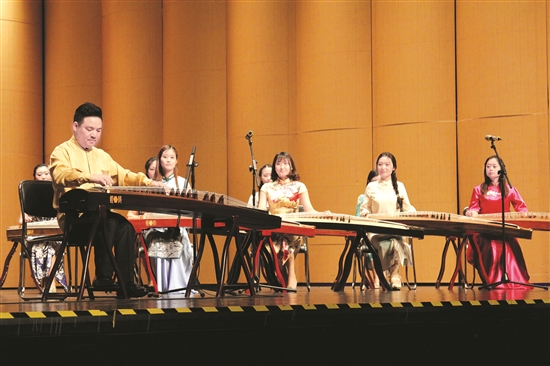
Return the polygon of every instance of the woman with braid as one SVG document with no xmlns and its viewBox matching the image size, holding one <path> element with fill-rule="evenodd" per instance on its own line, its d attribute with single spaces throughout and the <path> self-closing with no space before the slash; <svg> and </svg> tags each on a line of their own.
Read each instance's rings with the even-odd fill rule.
<svg viewBox="0 0 550 366">
<path fill-rule="evenodd" d="M 397 165 L 395 157 L 390 152 L 385 152 L 379 155 L 376 164 L 376 169 L 380 178 L 368 184 L 365 193 L 365 199 L 361 207 L 360 215 L 364 217 L 370 214 L 381 213 L 410 212 L 416 211 L 410 202 L 404 185 L 397 180 L 396 173 Z M 399 274 L 399 265 L 412 264 L 412 257 L 410 245 L 404 242 L 403 237 L 390 235 L 378 234 L 369 234 L 369 238 L 376 249 L 382 263 L 382 269 L 389 271 L 390 283 L 393 289 L 401 289 L 401 278 Z"/>
</svg>

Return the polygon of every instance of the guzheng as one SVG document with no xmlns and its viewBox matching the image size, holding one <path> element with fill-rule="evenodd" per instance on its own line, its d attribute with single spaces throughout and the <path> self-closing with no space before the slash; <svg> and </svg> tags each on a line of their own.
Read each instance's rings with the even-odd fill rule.
<svg viewBox="0 0 550 366">
<path fill-rule="evenodd" d="M 546 231 L 550 231 L 550 212 L 506 212 L 504 217 L 505 219 L 505 223 L 514 224 L 524 228 L 529 228 L 535 230 Z M 502 213 L 496 213 L 494 214 L 481 214 L 476 217 L 480 219 L 487 220 L 496 221 L 501 223 L 502 217 Z"/>
<path fill-rule="evenodd" d="M 491 235 L 502 235 L 502 226 L 501 222 L 448 213 L 427 211 L 417 211 L 415 212 L 400 212 L 389 214 L 369 214 L 369 218 L 382 220 L 423 227 L 426 235 L 445 236 L 452 236 L 461 237 L 475 233 L 479 233 Z M 531 239 L 533 231 L 508 222 L 505 226 L 506 235 L 526 239 Z"/>
<path fill-rule="evenodd" d="M 177 216 L 169 214 L 147 213 L 134 218 L 129 218 L 129 220 L 132 224 L 137 232 L 152 228 L 156 228 L 175 227 L 177 223 Z M 304 225 L 294 222 L 282 221 L 280 228 L 267 229 L 261 230 L 261 236 L 268 236 L 272 233 L 282 233 L 292 235 L 315 237 L 315 227 L 310 225 Z M 189 217 L 180 217 L 179 227 L 193 227 L 193 220 Z M 200 220 L 197 220 L 197 228 L 200 228 Z"/>
<path fill-rule="evenodd" d="M 74 189 L 67 192 L 60 198 L 59 206 L 60 212 L 90 212 L 97 211 L 100 206 L 104 206 L 109 209 L 131 210 L 171 214 L 194 217 L 207 217 L 215 220 L 238 217 L 239 225 L 252 229 L 268 229 L 280 227 L 281 221 L 280 217 L 271 215 L 264 211 L 247 207 L 246 203 L 222 194 L 203 191 L 191 191 L 181 194 L 177 194 L 173 191 L 168 194 L 162 188 L 154 187 L 95 187 L 91 189 Z"/>
<path fill-rule="evenodd" d="M 346 243 L 340 256 L 338 263 L 338 272 L 332 287 L 333 291 L 343 291 L 352 266 L 353 257 L 356 256 L 363 242 L 367 245 L 369 252 L 373 254 L 374 266 L 379 277 L 381 285 L 387 290 L 391 290 L 391 287 L 383 275 L 381 262 L 376 252 L 367 236 L 367 233 L 372 233 L 423 238 L 425 233 L 422 228 L 412 226 L 404 224 L 354 216 L 343 214 L 326 212 L 320 213 L 311 213 L 300 212 L 288 214 L 280 215 L 284 221 L 297 222 L 303 224 L 315 226 L 315 235 L 338 236 L 346 235 Z"/>
<path fill-rule="evenodd" d="M 27 223 L 27 234 L 33 236 L 49 235 L 62 234 L 62 231 L 58 225 L 57 220 L 49 220 L 47 221 L 43 221 L 31 222 Z M 7 240 L 12 241 L 21 239 L 22 231 L 22 225 L 15 225 L 7 228 L 6 232 Z"/>
<path fill-rule="evenodd" d="M 308 213 L 301 212 L 279 215 L 284 221 L 297 222 L 303 224 L 315 226 L 317 235 L 322 233 L 318 230 L 338 230 L 354 232 L 361 230 L 366 232 L 392 235 L 409 236 L 419 238 L 424 238 L 424 230 L 417 226 L 406 224 L 375 219 L 336 213 Z"/>
</svg>

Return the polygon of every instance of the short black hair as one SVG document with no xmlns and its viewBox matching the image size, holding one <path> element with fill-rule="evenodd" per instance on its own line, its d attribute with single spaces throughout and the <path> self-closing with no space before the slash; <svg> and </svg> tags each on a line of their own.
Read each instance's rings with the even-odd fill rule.
<svg viewBox="0 0 550 366">
<path fill-rule="evenodd" d="M 80 125 L 85 117 L 98 117 L 102 119 L 102 111 L 100 107 L 92 103 L 88 102 L 86 102 L 78 107 L 75 111 L 74 117 L 73 121 L 75 121 Z"/>
<path fill-rule="evenodd" d="M 44 163 L 42 163 L 37 165 L 36 165 L 33 170 L 33 179 L 36 179 L 36 173 L 39 168 L 44 167 L 48 168 L 48 165 Z"/>
</svg>

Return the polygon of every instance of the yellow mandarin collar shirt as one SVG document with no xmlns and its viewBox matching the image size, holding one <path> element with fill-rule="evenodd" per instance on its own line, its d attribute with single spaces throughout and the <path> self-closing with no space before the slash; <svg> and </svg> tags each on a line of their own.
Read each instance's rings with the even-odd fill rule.
<svg viewBox="0 0 550 366">
<path fill-rule="evenodd" d="M 113 180 L 113 185 L 118 186 L 148 186 L 153 181 L 141 173 L 135 173 L 123 168 L 115 161 L 111 157 L 108 153 L 101 149 L 94 147 L 87 151 L 79 145 L 75 137 L 73 135 L 70 140 L 66 141 L 55 148 L 50 157 L 50 170 L 53 182 L 54 192 L 54 198 L 53 205 L 56 209 L 59 208 L 59 198 L 66 192 L 72 189 L 79 188 L 86 188 L 96 185 L 91 182 L 91 178 L 93 174 L 103 174 L 108 173 Z M 58 213 L 58 219 L 62 228 L 62 215 Z"/>
</svg>

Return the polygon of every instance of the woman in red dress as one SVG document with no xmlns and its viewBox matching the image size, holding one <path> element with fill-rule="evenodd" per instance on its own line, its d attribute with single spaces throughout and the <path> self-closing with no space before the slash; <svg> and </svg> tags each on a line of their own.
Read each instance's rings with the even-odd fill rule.
<svg viewBox="0 0 550 366">
<path fill-rule="evenodd" d="M 484 182 L 474 188 L 466 216 L 474 217 L 479 214 L 502 213 L 501 190 L 499 184 L 501 165 L 497 156 L 491 156 L 486 161 L 484 167 Z M 492 284 L 502 280 L 503 270 L 501 263 L 501 256 L 503 248 L 501 236 L 495 236 L 475 234 L 473 239 L 478 242 L 481 252 L 481 259 L 486 271 L 488 284 Z M 520 246 L 516 238 L 506 237 L 506 271 L 509 281 L 527 284 L 530 278 Z M 505 192 L 504 210 L 509 213 L 511 205 L 516 212 L 528 212 L 527 207 L 518 190 L 510 186 L 507 179 L 503 176 Z M 529 286 L 524 286 L 513 283 L 504 283 L 496 288 L 532 288 Z M 468 261 L 475 266 L 475 261 L 473 249 L 469 245 L 467 255 Z"/>
</svg>

